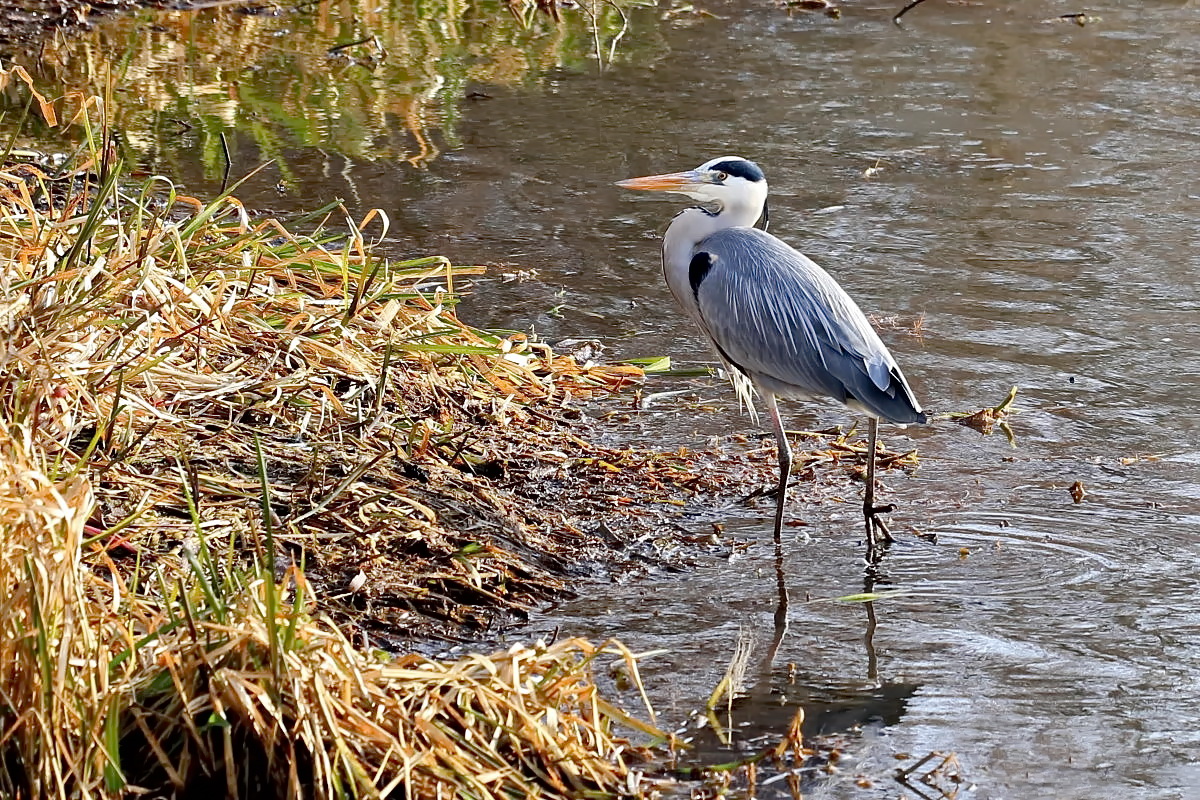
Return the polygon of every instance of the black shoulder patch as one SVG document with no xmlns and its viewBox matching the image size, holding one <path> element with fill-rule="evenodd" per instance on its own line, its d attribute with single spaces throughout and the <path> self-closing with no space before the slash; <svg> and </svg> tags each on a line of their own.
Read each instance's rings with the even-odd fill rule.
<svg viewBox="0 0 1200 800">
<path fill-rule="evenodd" d="M 711 169 L 723 172 L 731 176 L 740 177 L 752 182 L 765 180 L 765 176 L 762 170 L 754 162 L 742 159 L 735 159 L 721 162 L 712 166 Z"/>
<path fill-rule="evenodd" d="M 701 251 L 695 254 L 690 262 L 689 271 L 689 281 L 694 295 L 698 295 L 698 291 L 702 283 L 716 262 L 717 258 L 710 253 Z"/>
</svg>

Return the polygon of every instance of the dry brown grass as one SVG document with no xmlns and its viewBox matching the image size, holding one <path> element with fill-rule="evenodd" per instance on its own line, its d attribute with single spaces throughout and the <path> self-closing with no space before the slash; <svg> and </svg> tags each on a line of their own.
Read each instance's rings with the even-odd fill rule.
<svg viewBox="0 0 1200 800">
<path fill-rule="evenodd" d="M 49 481 L 29 458 L 25 444 L 0 433 L 0 509 L 3 513 L 0 578 L 7 591 L 0 620 L 0 719 L 4 727 L 0 789 L 8 796 L 54 797 L 125 796 L 137 788 L 186 794 L 208 791 L 234 796 L 325 797 L 362 796 L 573 796 L 585 790 L 622 791 L 630 786 L 629 760 L 640 752 L 613 734 L 613 721 L 642 727 L 598 696 L 590 667 L 605 652 L 613 653 L 636 676 L 635 658 L 615 643 L 602 650 L 578 639 L 445 663 L 414 656 L 393 659 L 356 650 L 333 626 L 315 617 L 311 593 L 299 569 L 288 569 L 279 584 L 253 569 L 218 578 L 203 566 L 203 552 L 194 571 L 157 572 L 151 585 L 138 586 L 104 558 L 93 570 L 81 563 L 85 524 L 94 501 L 84 476 Z"/>
<path fill-rule="evenodd" d="M 554 588 L 551 576 L 528 562 L 536 540 L 555 521 L 480 476 L 515 448 L 536 452 L 574 441 L 548 414 L 563 398 L 616 388 L 640 376 L 633 367 L 584 367 L 535 345 L 470 329 L 454 317 L 453 281 L 464 273 L 438 258 L 393 263 L 372 255 L 366 228 L 385 223 L 376 214 L 347 232 L 298 234 L 272 220 L 254 220 L 232 196 L 206 203 L 181 195 L 163 178 L 130 187 L 102 149 L 93 147 L 89 162 L 55 177 L 47 167 L 11 165 L 0 177 L 0 587 L 0 794 L 33 797 L 117 797 L 139 792 L 280 797 L 406 796 L 559 797 L 636 789 L 628 761 L 639 753 L 614 728 L 656 733 L 597 695 L 592 664 L 615 656 L 636 677 L 636 659 L 615 643 L 602 650 L 578 639 L 445 663 L 414 655 L 392 658 L 366 646 L 345 615 L 361 597 L 398 610 L 396 619 L 376 612 L 376 625 L 405 624 L 404 614 L 460 621 L 464 609 L 518 607 Z M 335 206 L 316 215 L 343 219 Z"/>
</svg>

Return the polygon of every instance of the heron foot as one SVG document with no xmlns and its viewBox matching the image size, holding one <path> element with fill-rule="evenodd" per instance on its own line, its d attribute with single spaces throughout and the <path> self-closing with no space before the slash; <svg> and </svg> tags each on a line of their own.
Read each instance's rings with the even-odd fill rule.
<svg viewBox="0 0 1200 800">
<path fill-rule="evenodd" d="M 877 506 L 874 506 L 868 503 L 864 503 L 864 516 L 869 518 L 881 514 L 889 513 L 893 512 L 897 507 L 893 504 L 889 504 Z"/>
<path fill-rule="evenodd" d="M 871 501 L 865 501 L 863 508 L 869 550 L 873 551 L 881 544 L 889 544 L 895 541 L 887 525 L 879 515 L 889 513 L 895 510 L 895 506 L 891 504 L 876 506 Z"/>
<path fill-rule="evenodd" d="M 884 521 L 875 515 L 869 518 L 867 523 L 871 530 L 871 538 L 874 544 L 881 542 L 886 543 L 893 543 L 895 539 Z"/>
</svg>

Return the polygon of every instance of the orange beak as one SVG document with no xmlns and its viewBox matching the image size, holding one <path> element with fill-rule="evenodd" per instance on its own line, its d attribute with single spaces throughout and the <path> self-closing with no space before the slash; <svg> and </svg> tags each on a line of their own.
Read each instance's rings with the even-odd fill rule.
<svg viewBox="0 0 1200 800">
<path fill-rule="evenodd" d="M 620 181 L 614 184 L 625 189 L 652 191 L 677 192 L 686 192 L 699 185 L 709 184 L 713 181 L 707 175 L 696 170 L 634 178 Z"/>
</svg>

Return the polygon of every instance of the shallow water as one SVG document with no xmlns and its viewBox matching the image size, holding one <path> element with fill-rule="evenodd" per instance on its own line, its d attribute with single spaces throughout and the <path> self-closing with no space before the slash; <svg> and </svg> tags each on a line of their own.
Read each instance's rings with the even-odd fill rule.
<svg viewBox="0 0 1200 800">
<path fill-rule="evenodd" d="M 481 34 L 468 24 L 450 47 L 440 29 L 409 50 L 438 68 L 331 66 L 328 85 L 298 61 L 367 28 L 334 4 L 314 16 L 242 19 L 213 11 L 191 23 L 123 22 L 88 39 L 88 59 L 126 50 L 148 98 L 144 111 L 129 113 L 127 146 L 145 168 L 177 175 L 191 192 L 210 195 L 222 182 L 214 132 L 228 129 L 236 175 L 267 155 L 280 159 L 237 193 L 249 205 L 289 213 L 341 196 L 355 218 L 378 205 L 392 217 L 386 247 L 397 256 L 440 252 L 460 262 L 507 262 L 461 308 L 475 323 L 602 339 L 616 356 L 670 355 L 683 364 L 709 361 L 705 348 L 676 315 L 658 273 L 656 236 L 679 205 L 620 192 L 615 179 L 694 166 L 720 153 L 744 154 L 762 163 L 772 184 L 772 230 L 828 267 L 865 309 L 892 318 L 883 333 L 923 401 L 935 411 L 978 410 L 1020 385 L 1014 443 L 947 423 L 884 433 L 891 448 L 919 447 L 920 470 L 884 477 L 900 537 L 873 574 L 866 570 L 855 505 L 796 498 L 785 561 L 790 627 L 772 665 L 758 670 L 771 638 L 776 590 L 768 508 L 732 508 L 722 536 L 754 545 L 689 573 L 621 583 L 535 619 L 530 631 L 620 638 L 636 649 L 670 649 L 646 665 L 658 712 L 678 722 L 707 698 L 743 630 L 756 640 L 746 698 L 734 712 L 746 738 L 783 731 L 797 703 L 809 709 L 810 729 L 847 737 L 839 773 L 810 785 L 806 797 L 896 797 L 890 771 L 933 751 L 956 753 L 973 798 L 1200 797 L 1200 413 L 1200 305 L 1195 150 L 1200 141 L 1200 90 L 1193 63 L 1199 40 L 1193 3 L 1156 1 L 1105 10 L 1088 26 L 1045 20 L 1077 7 L 1031 0 L 982 6 L 925 3 L 894 28 L 895 4 L 850 4 L 840 20 L 782 11 L 767 3 L 708 3 L 712 17 L 635 8 L 613 64 L 600 71 L 584 24 L 551 48 L 552 27 Z M 634 443 L 702 446 L 708 437 L 751 427 L 719 380 L 653 380 L 647 392 L 693 387 L 701 398 L 663 399 L 626 429 Z M 255 25 L 245 64 L 203 59 L 203 30 L 242 31 Z M 793 404 L 792 425 L 808 429 L 850 421 L 839 407 Z M 865 590 L 898 590 L 872 608 L 878 624 L 868 645 L 866 606 L 809 601 Z M 534 280 L 504 282 L 499 273 L 535 268 Z M 60 70 L 76 70 L 84 55 L 59 55 Z M 1078 480 L 1088 495 L 1076 505 L 1068 490 Z M 937 537 L 935 543 L 906 534 L 910 526 Z M 924 315 L 920 338 L 905 333 Z"/>
</svg>

